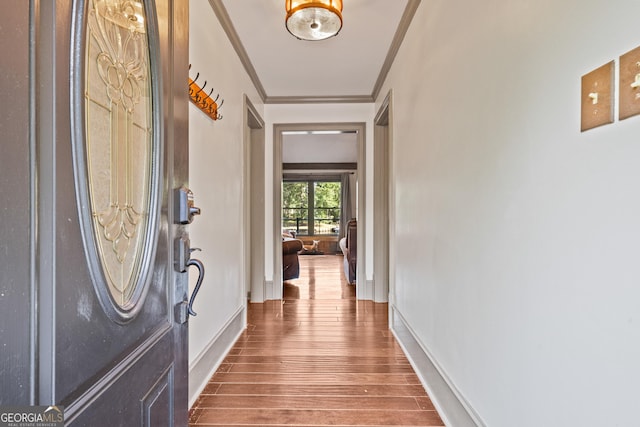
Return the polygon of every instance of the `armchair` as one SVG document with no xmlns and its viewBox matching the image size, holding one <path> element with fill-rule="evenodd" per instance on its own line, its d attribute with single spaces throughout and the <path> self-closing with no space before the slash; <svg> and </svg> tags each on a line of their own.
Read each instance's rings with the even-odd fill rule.
<svg viewBox="0 0 640 427">
<path fill-rule="evenodd" d="M 357 260 L 357 221 L 354 219 L 348 222 L 347 227 L 346 236 L 340 240 L 339 244 L 344 256 L 344 273 L 347 280 L 350 284 L 356 284 Z"/>
<path fill-rule="evenodd" d="M 283 271 L 283 281 L 295 279 L 299 277 L 299 264 L 298 253 L 303 247 L 302 241 L 293 238 L 283 237 L 282 246 L 283 253 L 282 257 Z"/>
</svg>

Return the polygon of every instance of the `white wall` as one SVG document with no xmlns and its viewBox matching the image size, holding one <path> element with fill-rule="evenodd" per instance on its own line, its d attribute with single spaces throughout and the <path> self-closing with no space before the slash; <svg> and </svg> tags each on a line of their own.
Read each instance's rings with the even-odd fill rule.
<svg viewBox="0 0 640 427">
<path fill-rule="evenodd" d="M 266 127 L 265 144 L 265 155 L 266 159 L 265 172 L 265 227 L 267 234 L 265 240 L 265 276 L 267 281 L 273 281 L 273 236 L 271 231 L 273 222 L 273 144 L 274 140 L 273 129 L 273 124 L 316 123 L 366 123 L 365 137 L 366 151 L 366 157 L 365 161 L 368 166 L 366 172 L 366 211 L 372 219 L 372 171 L 370 166 L 373 162 L 372 146 L 373 142 L 373 104 L 346 104 L 269 104 L 264 106 Z M 367 223 L 365 239 L 367 243 L 366 276 L 368 280 L 372 275 L 371 261 L 372 257 L 372 251 L 370 247 L 372 239 L 371 219 Z"/>
<path fill-rule="evenodd" d="M 358 157 L 358 136 L 355 134 L 310 134 L 301 135 L 298 134 L 294 135 L 284 135 L 282 139 L 282 163 L 357 163 Z"/>
<path fill-rule="evenodd" d="M 208 80 L 207 88 L 214 87 L 225 101 L 221 111 L 224 119 L 214 122 L 191 103 L 189 108 L 190 186 L 194 193 L 196 205 L 202 209 L 202 213 L 190 226 L 190 237 L 192 246 L 202 248 L 202 252 L 194 252 L 193 257 L 203 260 L 206 268 L 205 279 L 194 306 L 197 316 L 189 319 L 189 359 L 192 368 L 215 341 L 230 320 L 245 304 L 243 283 L 244 277 L 242 262 L 243 220 L 243 93 L 247 94 L 261 115 L 264 108 L 259 97 L 220 25 L 208 2 L 203 0 L 191 0 L 190 5 L 190 45 L 191 79 L 200 73 L 199 81 Z M 190 276 L 192 288 L 196 279 L 196 270 L 192 269 Z M 206 381 L 208 379 L 191 377 L 190 382 Z"/>
<path fill-rule="evenodd" d="M 640 116 L 580 133 L 580 76 L 640 45 L 638 22 L 640 3 L 635 0 L 552 1 L 498 0 L 456 2 L 432 0 L 422 2 L 376 105 L 393 89 L 395 221 L 397 258 L 394 295 L 396 307 L 443 372 L 489 427 L 638 425 L 638 385 L 640 381 Z"/>
</svg>

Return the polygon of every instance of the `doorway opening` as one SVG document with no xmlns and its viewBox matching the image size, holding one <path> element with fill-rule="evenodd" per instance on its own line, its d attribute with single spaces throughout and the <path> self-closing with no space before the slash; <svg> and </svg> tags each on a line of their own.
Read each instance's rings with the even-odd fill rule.
<svg viewBox="0 0 640 427">
<path fill-rule="evenodd" d="M 274 255 L 273 294 L 271 299 L 282 299 L 284 295 L 283 272 L 283 233 L 293 235 L 307 247 L 301 251 L 299 257 L 314 255 L 331 255 L 342 260 L 344 254 L 340 247 L 340 240 L 346 236 L 347 224 L 354 219 L 359 229 L 364 230 L 365 218 L 364 182 L 365 178 L 364 167 L 365 123 L 323 123 L 319 124 L 274 124 L 274 203 L 273 215 Z M 363 233 L 358 233 L 357 242 L 353 246 L 358 248 L 357 264 L 354 268 L 355 295 L 359 295 L 361 276 L 364 281 L 364 250 Z M 336 268 L 342 275 L 344 270 L 339 262 Z"/>
</svg>

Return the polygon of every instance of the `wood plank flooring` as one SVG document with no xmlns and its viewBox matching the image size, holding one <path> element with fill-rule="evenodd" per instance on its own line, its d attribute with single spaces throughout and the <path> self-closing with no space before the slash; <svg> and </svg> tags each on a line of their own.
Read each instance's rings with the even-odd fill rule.
<svg viewBox="0 0 640 427">
<path fill-rule="evenodd" d="M 445 426 L 401 349 L 388 329 L 388 306 L 367 301 L 355 301 L 355 287 L 347 283 L 342 272 L 342 257 L 333 255 L 300 256 L 301 278 L 285 283 L 284 301 L 269 301 L 262 304 L 248 304 L 248 327 L 213 376 L 190 412 L 190 426 L 275 426 L 279 427 L 366 426 Z"/>
</svg>

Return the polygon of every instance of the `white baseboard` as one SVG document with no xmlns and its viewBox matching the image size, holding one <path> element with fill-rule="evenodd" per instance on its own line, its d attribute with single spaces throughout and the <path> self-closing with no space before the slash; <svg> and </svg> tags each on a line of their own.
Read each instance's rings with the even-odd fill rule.
<svg viewBox="0 0 640 427">
<path fill-rule="evenodd" d="M 452 383 L 446 374 L 439 366 L 426 348 L 416 336 L 412 329 L 395 307 L 390 306 L 390 325 L 392 332 L 404 351 L 443 420 L 446 425 L 452 427 L 485 427 L 485 424 L 480 417 Z"/>
<path fill-rule="evenodd" d="M 191 408 L 208 382 L 239 337 L 244 330 L 245 326 L 245 307 L 240 307 L 215 337 L 211 341 L 189 366 L 189 407 Z"/>
</svg>

